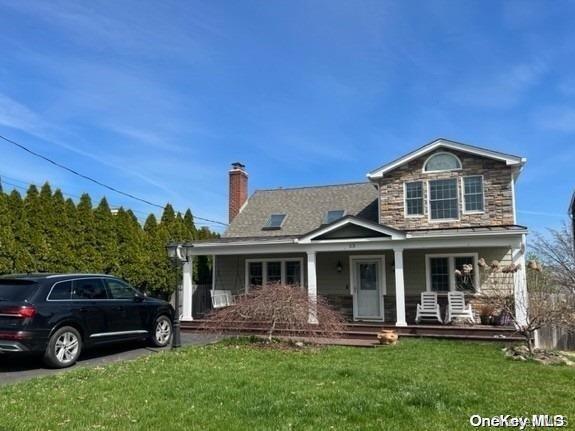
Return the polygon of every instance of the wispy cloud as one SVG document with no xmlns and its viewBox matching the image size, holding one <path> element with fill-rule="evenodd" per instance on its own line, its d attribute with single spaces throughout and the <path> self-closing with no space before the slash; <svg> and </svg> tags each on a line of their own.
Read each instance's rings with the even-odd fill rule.
<svg viewBox="0 0 575 431">
<path fill-rule="evenodd" d="M 571 106 L 552 106 L 540 109 L 533 115 L 535 124 L 542 129 L 552 131 L 568 133 L 575 133 L 575 109 Z"/>
<path fill-rule="evenodd" d="M 548 69 L 546 62 L 538 60 L 527 63 L 522 63 L 506 67 L 501 65 L 487 75 L 483 74 L 461 83 L 451 94 L 451 99 L 456 103 L 484 108 L 505 109 L 514 107 L 526 96 L 527 92 L 541 81 Z"/>
</svg>

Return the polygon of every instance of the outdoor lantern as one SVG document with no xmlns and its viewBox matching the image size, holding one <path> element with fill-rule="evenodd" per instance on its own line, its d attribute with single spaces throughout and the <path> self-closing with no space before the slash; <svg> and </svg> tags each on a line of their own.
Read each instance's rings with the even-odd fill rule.
<svg viewBox="0 0 575 431">
<path fill-rule="evenodd" d="M 338 273 L 341 273 L 343 269 L 341 262 L 338 261 L 337 266 L 336 264 L 336 269 Z"/>
</svg>

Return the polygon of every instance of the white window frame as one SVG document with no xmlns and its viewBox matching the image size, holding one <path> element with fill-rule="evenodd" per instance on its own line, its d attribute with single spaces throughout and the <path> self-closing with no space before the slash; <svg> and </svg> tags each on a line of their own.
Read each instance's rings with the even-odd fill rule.
<svg viewBox="0 0 575 431">
<path fill-rule="evenodd" d="M 463 169 L 463 165 L 460 158 L 456 155 L 450 152 L 444 151 L 440 151 L 442 152 L 436 152 L 432 154 L 427 158 L 423 164 L 422 169 L 422 173 L 429 174 L 433 174 L 443 172 L 447 172 L 460 171 Z M 446 154 L 451 156 L 455 158 L 458 162 L 459 163 L 459 167 L 454 169 L 440 170 L 428 171 L 427 172 L 426 167 L 430 159 L 438 155 L 443 155 L 441 154 Z"/>
<path fill-rule="evenodd" d="M 250 279 L 249 268 L 250 263 L 262 263 L 262 286 L 267 285 L 267 266 L 268 262 L 281 262 L 281 284 L 284 285 L 286 284 L 286 262 L 292 262 L 297 261 L 300 265 L 300 286 L 303 287 L 305 283 L 304 282 L 303 258 L 289 258 L 279 257 L 277 258 L 251 258 L 245 260 L 245 292 L 247 293 L 250 287 L 249 280 Z"/>
<path fill-rule="evenodd" d="M 459 186 L 459 181 L 457 181 L 457 177 L 452 177 L 448 178 L 438 178 L 428 179 L 426 184 L 427 190 L 427 201 L 428 221 L 431 223 L 436 223 L 453 222 L 460 221 L 461 217 L 460 198 L 459 200 L 460 191 L 458 190 Z M 431 203 L 430 182 L 439 180 L 455 180 L 456 188 L 457 210 L 458 216 L 457 218 L 435 219 L 432 218 Z"/>
<path fill-rule="evenodd" d="M 409 181 L 404 181 L 403 186 L 404 210 L 404 216 L 406 219 L 413 218 L 420 218 L 425 217 L 426 206 L 425 201 L 426 201 L 425 196 L 425 180 L 411 180 Z M 422 208 L 423 214 L 417 214 L 409 215 L 407 209 L 407 183 L 415 183 L 421 183 L 422 193 Z"/>
<path fill-rule="evenodd" d="M 485 213 L 486 200 L 485 199 L 485 187 L 484 176 L 480 174 L 476 175 L 467 175 L 461 177 L 461 186 L 460 184 L 461 191 L 462 213 L 465 214 L 481 214 Z M 481 179 L 482 188 L 483 210 L 472 210 L 470 211 L 466 210 L 465 195 L 465 178 L 473 178 L 475 177 L 480 177 Z"/>
<path fill-rule="evenodd" d="M 431 275 L 431 263 L 430 265 L 431 258 L 448 258 L 449 282 L 449 292 L 453 292 L 456 291 L 455 269 L 455 257 L 473 257 L 473 263 L 475 292 L 464 291 L 465 294 L 473 294 L 480 293 L 481 289 L 478 265 L 479 256 L 477 252 L 470 252 L 468 253 L 450 253 L 428 254 L 425 255 L 426 269 L 426 292 L 435 292 L 432 290 Z M 439 295 L 446 295 L 448 291 L 443 291 L 441 292 L 436 292 Z"/>
</svg>

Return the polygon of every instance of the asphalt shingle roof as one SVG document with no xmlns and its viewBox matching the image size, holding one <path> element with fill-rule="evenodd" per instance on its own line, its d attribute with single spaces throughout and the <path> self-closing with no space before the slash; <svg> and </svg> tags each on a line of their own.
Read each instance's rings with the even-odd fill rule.
<svg viewBox="0 0 575 431">
<path fill-rule="evenodd" d="M 311 231 L 322 225 L 327 211 L 332 210 L 345 210 L 345 215 L 351 215 L 371 221 L 377 222 L 377 189 L 371 182 L 310 187 L 263 190 L 257 190 L 249 198 L 241 212 L 237 215 L 223 235 L 224 238 L 245 237 L 274 237 L 290 235 L 301 235 Z M 271 214 L 280 214 L 285 213 L 286 217 L 280 230 L 266 230 L 262 228 Z"/>
</svg>

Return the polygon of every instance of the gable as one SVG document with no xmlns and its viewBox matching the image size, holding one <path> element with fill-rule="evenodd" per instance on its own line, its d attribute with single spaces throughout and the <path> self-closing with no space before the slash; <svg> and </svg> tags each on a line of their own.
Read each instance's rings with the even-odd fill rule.
<svg viewBox="0 0 575 431">
<path fill-rule="evenodd" d="M 448 152 L 478 159 L 484 159 L 499 163 L 503 166 L 522 166 L 527 160 L 521 157 L 473 146 L 444 139 L 438 139 L 422 147 L 376 169 L 368 173 L 367 176 L 370 180 L 381 178 L 387 174 L 408 164 L 413 164 L 414 161 L 421 161 L 422 166 L 426 159 L 436 152 Z"/>
<path fill-rule="evenodd" d="M 339 228 L 316 237 L 312 239 L 315 240 L 349 239 L 356 238 L 383 238 L 385 237 L 390 238 L 391 236 L 382 232 L 372 230 L 365 227 L 355 225 L 351 224 L 347 224 Z"/>
</svg>

